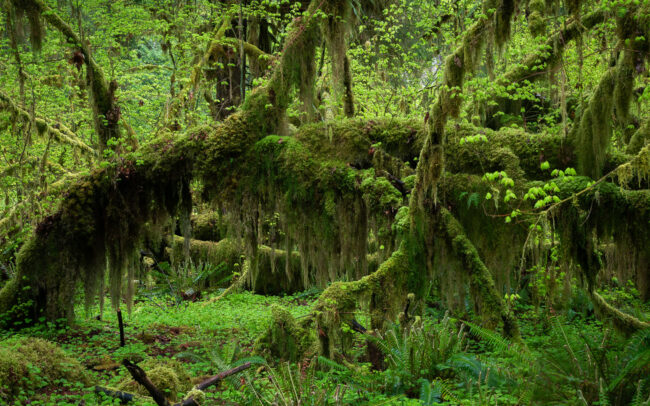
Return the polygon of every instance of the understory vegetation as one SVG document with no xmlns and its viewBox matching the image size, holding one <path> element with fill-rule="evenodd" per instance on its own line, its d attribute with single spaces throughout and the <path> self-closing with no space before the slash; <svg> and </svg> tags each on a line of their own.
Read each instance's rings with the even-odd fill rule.
<svg viewBox="0 0 650 406">
<path fill-rule="evenodd" d="M 0 405 L 154 404 L 159 406 L 228 405 L 650 405 L 650 0 L 192 0 L 0 0 Z"/>
</svg>

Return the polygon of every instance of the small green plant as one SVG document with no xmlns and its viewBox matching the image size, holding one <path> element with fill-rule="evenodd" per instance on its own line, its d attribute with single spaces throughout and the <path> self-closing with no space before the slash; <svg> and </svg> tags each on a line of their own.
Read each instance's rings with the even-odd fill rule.
<svg viewBox="0 0 650 406">
<path fill-rule="evenodd" d="M 461 356 L 464 347 L 465 337 L 464 327 L 455 328 L 450 317 L 446 316 L 438 323 L 424 323 L 418 317 L 412 324 L 405 326 L 394 324 L 389 327 L 385 333 L 371 339 L 384 354 L 386 364 L 388 368 L 385 374 L 387 382 L 387 392 L 394 394 L 403 393 L 415 397 L 420 388 L 420 379 L 450 378 L 455 375 L 455 366 L 465 361 Z"/>
</svg>

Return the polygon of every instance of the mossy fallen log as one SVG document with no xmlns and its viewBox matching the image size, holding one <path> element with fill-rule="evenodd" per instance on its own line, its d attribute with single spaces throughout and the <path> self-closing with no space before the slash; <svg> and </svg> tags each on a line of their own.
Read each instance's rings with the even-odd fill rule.
<svg viewBox="0 0 650 406">
<path fill-rule="evenodd" d="M 590 297 L 597 313 L 600 313 L 600 318 L 611 321 L 617 330 L 627 335 L 632 335 L 638 331 L 650 328 L 650 323 L 642 321 L 629 314 L 625 313 L 609 304 L 597 291 L 590 292 Z"/>
<path fill-rule="evenodd" d="M 261 245 L 258 249 L 258 272 L 247 276 L 242 287 L 247 288 L 257 293 L 264 294 L 289 294 L 309 288 L 303 284 L 300 254 L 292 251 L 288 268 L 286 263 L 287 259 L 286 251 Z M 244 249 L 244 244 L 233 239 L 224 239 L 218 242 L 204 241 L 194 239 L 190 241 L 190 257 L 195 264 L 200 262 L 223 266 L 223 271 L 217 275 L 213 275 L 210 279 L 216 282 L 227 280 L 229 275 L 242 270 L 245 258 Z M 173 244 L 167 251 L 172 260 L 172 264 L 177 265 L 184 260 L 183 252 L 184 246 L 184 237 L 175 236 Z"/>
</svg>

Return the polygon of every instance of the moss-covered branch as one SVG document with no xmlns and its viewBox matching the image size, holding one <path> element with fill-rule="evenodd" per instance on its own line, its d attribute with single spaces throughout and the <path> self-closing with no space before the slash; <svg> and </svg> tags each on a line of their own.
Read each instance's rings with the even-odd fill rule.
<svg viewBox="0 0 650 406">
<path fill-rule="evenodd" d="M 630 335 L 638 331 L 650 328 L 650 323 L 642 321 L 628 314 L 623 312 L 609 304 L 597 291 L 591 291 L 590 296 L 597 312 L 600 313 L 601 318 L 612 321 L 618 330 L 627 334 Z"/>
<path fill-rule="evenodd" d="M 74 292 L 79 281 L 86 287 L 86 299 L 89 304 L 103 287 L 107 257 L 112 301 L 119 304 L 126 269 L 127 297 L 134 292 L 129 285 L 133 279 L 131 262 L 147 224 L 160 222 L 168 216 L 181 212 L 189 224 L 191 205 L 189 182 L 195 176 L 205 180 L 218 178 L 229 172 L 231 161 L 237 159 L 258 140 L 278 128 L 294 89 L 301 80 L 301 61 L 313 59 L 315 47 L 314 33 L 316 25 L 313 16 L 316 5 L 312 5 L 308 16 L 295 22 L 288 36 L 285 51 L 267 86 L 256 90 L 247 99 L 240 112 L 231 116 L 219 127 L 198 127 L 181 136 L 164 134 L 119 165 L 98 170 L 74 184 L 56 212 L 42 221 L 17 256 L 17 277 L 0 289 L 0 324 L 7 325 L 25 318 L 36 320 L 42 316 L 55 320 L 62 317 L 73 318 Z M 42 12 L 48 11 L 42 2 L 36 1 Z"/>
<path fill-rule="evenodd" d="M 93 148 L 89 146 L 66 127 L 58 123 L 52 123 L 42 118 L 34 117 L 33 122 L 36 130 L 38 134 L 51 136 L 55 140 L 60 143 L 70 146 L 82 153 L 91 156 L 95 156 L 96 152 Z M 6 94 L 0 92 L 0 110 L 3 109 L 9 111 L 18 116 L 19 119 L 28 122 L 32 122 L 32 115 L 27 111 L 19 106 Z"/>
<path fill-rule="evenodd" d="M 646 119 L 632 136 L 626 150 L 627 153 L 633 155 L 638 153 L 642 148 L 650 143 L 650 119 Z"/>
<path fill-rule="evenodd" d="M 508 311 L 501 294 L 496 288 L 491 274 L 481 259 L 474 245 L 467 236 L 461 225 L 446 208 L 440 209 L 442 235 L 455 254 L 461 261 L 465 269 L 469 274 L 471 290 L 480 298 L 478 305 L 480 313 L 488 319 L 488 324 L 494 327 L 502 322 L 505 335 L 519 341 L 520 335 L 517 322 L 512 312 Z"/>
<path fill-rule="evenodd" d="M 539 78 L 543 78 L 548 71 L 554 69 L 557 64 L 561 61 L 562 55 L 567 46 L 573 41 L 577 39 L 587 31 L 594 28 L 607 20 L 608 16 L 604 10 L 597 10 L 585 16 L 582 16 L 579 20 L 573 19 L 567 22 L 561 29 L 549 36 L 545 43 L 541 48 L 541 52 L 527 56 L 522 62 L 514 67 L 498 78 L 497 83 L 504 86 L 513 83 L 517 83 L 527 80 L 532 82 Z M 539 67 L 546 68 L 540 70 Z"/>
<path fill-rule="evenodd" d="M 342 325 L 352 320 L 362 298 L 370 302 L 371 328 L 380 330 L 387 320 L 395 319 L 403 307 L 406 297 L 401 297 L 406 290 L 407 276 L 409 272 L 409 260 L 405 252 L 404 247 L 400 247 L 389 259 L 382 263 L 377 271 L 356 281 L 350 282 L 337 282 L 329 286 L 320 296 L 312 314 L 315 318 L 319 333 L 320 349 L 322 353 L 329 357 L 334 357 L 345 352 L 350 337 L 345 335 L 341 329 Z"/>
<path fill-rule="evenodd" d="M 518 2 L 509 0 L 500 1 L 488 0 L 482 5 L 487 17 L 480 19 L 467 29 L 462 37 L 461 45 L 445 58 L 443 85 L 431 109 L 425 140 L 420 155 L 416 172 L 416 178 L 409 205 L 410 229 L 408 237 L 408 252 L 411 264 L 409 287 L 421 289 L 427 271 L 434 272 L 433 263 L 435 255 L 434 248 L 444 217 L 439 216 L 440 210 L 438 203 L 438 186 L 445 167 L 444 153 L 445 131 L 449 118 L 458 118 L 462 101 L 461 94 L 465 76 L 475 70 L 487 39 L 486 33 L 492 28 L 495 35 L 494 41 L 498 47 L 507 40 L 510 30 L 510 20 Z M 484 310 L 491 314 L 505 315 L 507 312 L 502 301 L 495 300 L 488 289 L 476 291 L 480 296 L 477 301 L 489 303 Z M 504 319 L 505 332 L 517 337 L 518 328 L 515 319 Z M 463 252 L 476 252 L 469 240 L 465 239 Z M 474 274 L 469 275 L 474 278 Z"/>
<path fill-rule="evenodd" d="M 228 55 L 228 48 L 235 49 L 242 45 L 236 38 L 230 38 L 226 37 L 226 33 L 231 27 L 231 14 L 225 14 L 221 19 L 220 23 L 215 28 L 209 43 L 204 53 L 198 57 L 198 61 L 192 66 L 189 78 L 189 82 L 176 97 L 166 118 L 168 126 L 176 126 L 183 109 L 187 109 L 190 102 L 198 92 L 203 78 L 203 70 L 211 63 L 216 63 L 219 57 L 224 57 Z M 252 44 L 245 42 L 243 46 L 244 51 L 249 57 L 254 59 L 259 62 L 258 65 L 263 71 L 267 69 L 270 56 Z"/>
</svg>

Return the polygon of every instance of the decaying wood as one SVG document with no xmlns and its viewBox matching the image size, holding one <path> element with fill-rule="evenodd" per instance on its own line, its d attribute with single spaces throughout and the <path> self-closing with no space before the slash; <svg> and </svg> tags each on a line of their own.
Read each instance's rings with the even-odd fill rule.
<svg viewBox="0 0 650 406">
<path fill-rule="evenodd" d="M 156 387 L 147 376 L 145 371 L 136 364 L 124 359 L 123 364 L 130 373 L 134 380 L 145 387 L 158 406 L 170 406 L 172 405 L 161 390 Z M 246 363 L 218 374 L 204 381 L 196 386 L 196 389 L 200 390 L 204 390 L 217 384 L 227 377 L 238 373 L 251 367 L 251 362 L 246 362 Z M 200 406 L 191 396 L 181 402 L 174 404 L 174 406 Z M 105 391 L 103 392 L 109 394 L 109 393 Z"/>
<path fill-rule="evenodd" d="M 148 377 L 145 371 L 136 364 L 126 359 L 123 362 L 123 364 L 127 369 L 135 381 L 145 387 L 158 406 L 164 406 L 172 406 L 162 391 L 156 387 Z"/>
<path fill-rule="evenodd" d="M 123 320 L 121 311 L 119 308 L 117 311 L 117 316 L 119 328 L 120 340 L 120 347 L 124 347 L 125 345 L 125 337 Z"/>
</svg>

